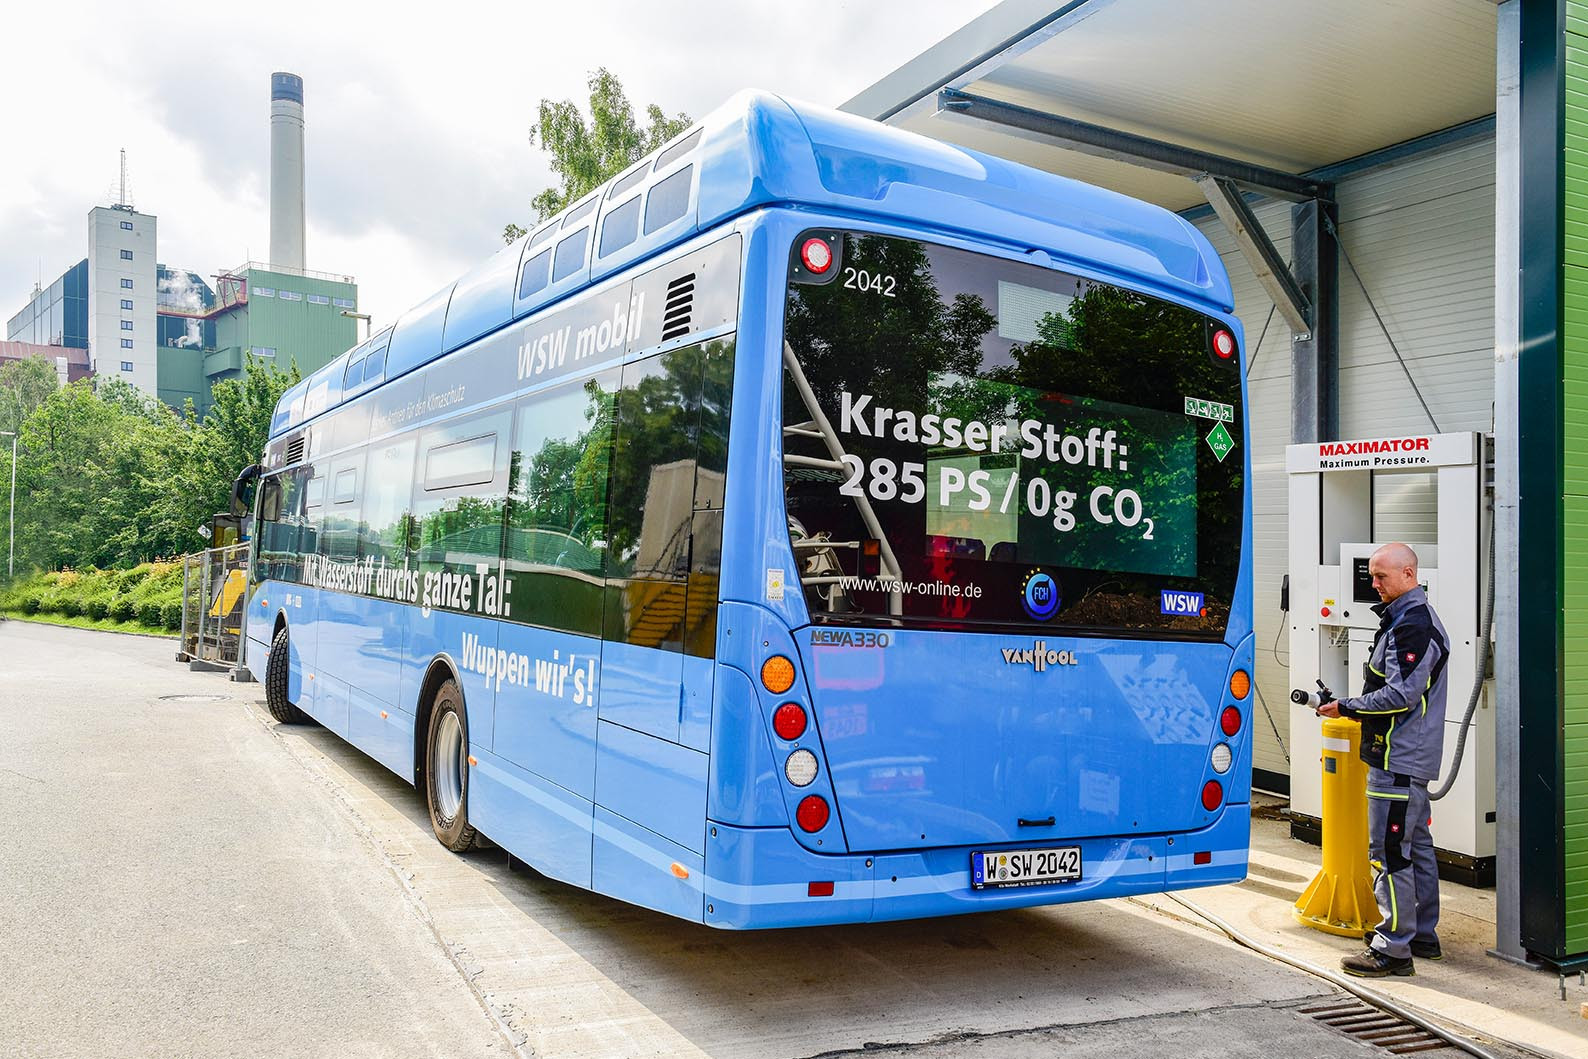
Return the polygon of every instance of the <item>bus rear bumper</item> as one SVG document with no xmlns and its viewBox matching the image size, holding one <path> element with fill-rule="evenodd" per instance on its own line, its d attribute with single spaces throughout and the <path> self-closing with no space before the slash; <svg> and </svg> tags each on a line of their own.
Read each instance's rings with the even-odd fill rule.
<svg viewBox="0 0 1588 1059">
<path fill-rule="evenodd" d="M 867 855 L 822 855 L 805 850 L 786 828 L 748 829 L 713 823 L 708 825 L 704 888 L 704 923 L 724 929 L 753 929 L 908 919 L 1128 896 L 1241 881 L 1246 876 L 1250 823 L 1247 805 L 1230 805 L 1210 827 L 1181 834 L 1081 839 L 1073 843 L 1002 843 Z M 1082 878 L 1076 882 L 1023 888 L 975 890 L 971 884 L 971 852 L 1065 844 L 1081 846 Z"/>
</svg>

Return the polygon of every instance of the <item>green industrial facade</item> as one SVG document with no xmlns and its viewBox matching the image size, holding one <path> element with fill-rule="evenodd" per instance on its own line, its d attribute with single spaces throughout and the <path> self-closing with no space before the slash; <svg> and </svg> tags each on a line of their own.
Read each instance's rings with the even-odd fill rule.
<svg viewBox="0 0 1588 1059">
<path fill-rule="evenodd" d="M 1524 546 L 1519 557 L 1521 718 L 1519 783 L 1522 941 L 1528 949 L 1566 966 L 1588 960 L 1588 0 L 1523 0 L 1521 36 L 1521 326 L 1519 531 Z"/>
<path fill-rule="evenodd" d="M 158 384 L 160 399 L 178 408 L 190 398 L 201 416 L 209 409 L 211 389 L 216 382 L 240 377 L 250 355 L 286 373 L 295 364 L 300 375 L 309 375 L 358 342 L 358 321 L 343 313 L 357 310 L 357 286 L 350 278 L 279 270 L 252 264 L 221 278 L 221 308 L 206 323 L 213 326 L 213 340 L 200 348 L 179 348 L 162 345 L 159 351 Z"/>
</svg>

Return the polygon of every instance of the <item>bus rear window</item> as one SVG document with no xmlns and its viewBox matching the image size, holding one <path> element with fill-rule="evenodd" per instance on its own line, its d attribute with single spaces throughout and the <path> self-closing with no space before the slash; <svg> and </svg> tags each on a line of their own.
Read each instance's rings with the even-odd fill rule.
<svg viewBox="0 0 1588 1059">
<path fill-rule="evenodd" d="M 1238 358 L 1217 357 L 1212 342 L 1221 325 L 1191 309 L 1056 270 L 913 241 L 843 232 L 806 232 L 792 247 L 785 327 L 784 480 L 789 528 L 807 604 L 814 622 L 895 624 L 939 628 L 1007 626 L 1115 633 L 1131 629 L 1206 638 L 1222 636 L 1235 586 L 1242 530 L 1243 462 Z"/>
</svg>

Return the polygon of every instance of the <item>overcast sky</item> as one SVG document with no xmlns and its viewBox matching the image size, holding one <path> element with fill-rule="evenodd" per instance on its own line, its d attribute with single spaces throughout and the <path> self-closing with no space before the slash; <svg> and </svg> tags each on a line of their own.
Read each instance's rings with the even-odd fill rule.
<svg viewBox="0 0 1588 1059">
<path fill-rule="evenodd" d="M 988 9 L 995 0 L 740 0 L 475 4 L 374 5 L 276 0 L 238 4 L 28 4 L 8 12 L 0 86 L 5 135 L 0 154 L 0 323 L 20 309 L 41 276 L 46 284 L 87 255 L 87 210 L 114 202 L 119 148 L 127 148 L 131 198 L 137 210 L 159 216 L 159 261 L 209 275 L 268 255 L 269 73 L 295 71 L 305 81 L 308 268 L 354 276 L 377 328 L 498 249 L 504 223 L 529 221 L 531 196 L 554 181 L 545 157 L 526 137 L 540 98 L 587 100 L 588 73 L 603 65 L 619 78 L 638 114 L 648 103 L 700 117 L 739 89 L 756 87 L 835 107 Z"/>
</svg>

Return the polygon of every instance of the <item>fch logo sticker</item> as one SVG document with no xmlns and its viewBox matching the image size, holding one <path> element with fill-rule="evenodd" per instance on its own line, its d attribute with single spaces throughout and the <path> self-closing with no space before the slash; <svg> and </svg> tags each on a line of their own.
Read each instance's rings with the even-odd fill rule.
<svg viewBox="0 0 1588 1059">
<path fill-rule="evenodd" d="M 1204 594 L 1199 592 L 1189 592 L 1170 590 L 1161 590 L 1161 613 L 1168 615 L 1187 616 L 1202 616 L 1204 607 Z"/>
<path fill-rule="evenodd" d="M 1022 592 L 1022 603 L 1026 611 L 1033 619 L 1045 621 L 1051 618 L 1059 607 L 1061 599 L 1057 583 L 1049 574 L 1039 571 L 1032 571 L 1025 580 Z"/>
</svg>

